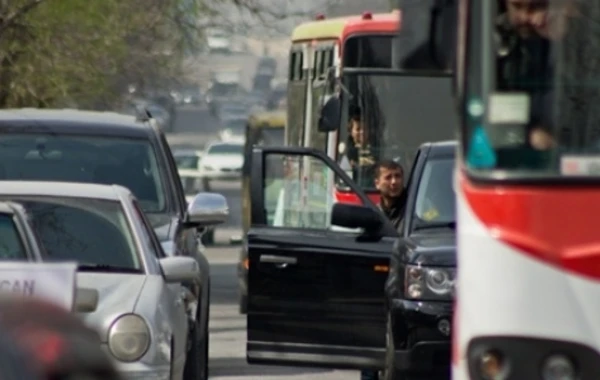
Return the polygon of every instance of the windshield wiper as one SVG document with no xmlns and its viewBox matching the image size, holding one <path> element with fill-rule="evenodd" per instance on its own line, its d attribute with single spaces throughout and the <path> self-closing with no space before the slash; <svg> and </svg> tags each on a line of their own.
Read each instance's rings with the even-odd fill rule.
<svg viewBox="0 0 600 380">
<path fill-rule="evenodd" d="M 87 263 L 83 264 L 78 264 L 78 271 L 91 272 L 101 272 L 122 273 L 142 273 L 141 269 L 139 269 L 128 267 L 115 266 L 103 264 L 98 264 Z"/>
<path fill-rule="evenodd" d="M 456 223 L 457 222 L 454 221 L 450 222 L 431 223 L 427 223 L 421 224 L 415 226 L 414 230 L 424 230 L 428 229 L 445 228 L 455 229 L 456 227 Z"/>
</svg>

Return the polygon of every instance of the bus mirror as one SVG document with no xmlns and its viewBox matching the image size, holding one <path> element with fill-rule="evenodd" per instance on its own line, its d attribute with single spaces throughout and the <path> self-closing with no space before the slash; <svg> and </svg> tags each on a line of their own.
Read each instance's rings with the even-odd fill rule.
<svg viewBox="0 0 600 380">
<path fill-rule="evenodd" d="M 318 126 L 318 130 L 321 132 L 329 132 L 337 130 L 340 122 L 341 117 L 340 112 L 340 99 L 336 96 L 332 96 L 326 101 L 321 110 L 319 117 Z"/>
</svg>

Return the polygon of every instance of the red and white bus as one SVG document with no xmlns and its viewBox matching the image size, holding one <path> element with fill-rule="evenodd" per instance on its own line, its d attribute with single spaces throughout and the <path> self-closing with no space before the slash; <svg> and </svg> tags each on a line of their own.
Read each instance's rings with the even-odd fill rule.
<svg viewBox="0 0 600 380">
<path fill-rule="evenodd" d="M 445 121 L 445 115 L 455 112 L 450 95 L 451 74 L 446 70 L 428 71 L 417 73 L 408 69 L 401 70 L 397 69 L 398 53 L 408 55 L 413 45 L 403 44 L 401 52 L 394 48 L 399 26 L 408 21 L 397 10 L 389 13 L 373 14 L 366 12 L 361 15 L 330 19 L 318 15 L 317 20 L 299 25 L 293 32 L 290 59 L 286 137 L 286 145 L 312 147 L 325 151 L 348 171 L 352 171 L 348 157 L 355 144 L 349 126 L 349 117 L 358 109 L 364 126 L 363 132 L 365 148 L 374 162 L 381 159 L 397 159 L 408 169 L 417 149 L 423 142 L 454 137 L 454 129 Z M 353 176 L 374 202 L 378 202 L 378 195 L 373 183 L 372 170 L 355 170 Z M 331 177 L 329 182 L 334 202 L 360 203 L 359 198 L 348 189 L 339 187 Z M 441 89 L 449 94 L 442 99 L 431 100 L 431 94 Z M 322 123 L 325 103 L 329 98 L 335 100 L 325 107 L 330 111 L 325 117 L 329 123 Z"/>
<path fill-rule="evenodd" d="M 460 163 L 457 169 L 458 273 L 453 335 L 453 380 L 514 379 L 600 379 L 600 235 L 597 228 L 600 223 L 600 111 L 599 107 L 600 39 L 597 28 L 600 17 L 600 3 L 596 1 L 548 0 L 544 2 L 459 0 L 459 28 L 457 70 L 457 94 L 462 115 Z M 543 38 L 528 39 L 538 51 L 551 51 L 538 68 L 550 67 L 545 76 L 538 76 L 542 69 L 515 79 L 509 85 L 499 69 L 518 41 L 512 34 L 498 38 L 498 19 L 509 23 L 535 16 L 544 21 L 534 28 L 515 28 L 517 37 L 525 39 L 527 34 L 535 33 Z M 531 56 L 539 59 L 542 52 Z M 503 43 L 512 39 L 512 46 Z"/>
</svg>

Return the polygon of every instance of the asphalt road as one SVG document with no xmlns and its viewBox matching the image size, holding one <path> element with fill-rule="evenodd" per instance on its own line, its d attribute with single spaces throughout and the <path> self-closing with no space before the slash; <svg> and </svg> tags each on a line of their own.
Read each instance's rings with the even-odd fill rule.
<svg viewBox="0 0 600 380">
<path fill-rule="evenodd" d="M 336 371 L 328 369 L 247 365 L 246 360 L 246 316 L 239 314 L 236 269 L 240 246 L 230 244 L 229 238 L 241 234 L 241 213 L 240 182 L 215 182 L 211 190 L 222 194 L 227 198 L 230 209 L 230 216 L 227 222 L 217 228 L 215 235 L 215 245 L 207 248 L 208 259 L 211 264 L 211 311 L 209 327 L 210 331 L 210 355 L 209 370 L 211 379 L 234 380 L 284 379 L 297 380 L 346 380 L 359 379 L 359 373 L 352 371 Z M 180 110 L 176 120 L 175 133 L 167 137 L 172 147 L 201 147 L 208 142 L 216 138 L 218 131 L 218 122 L 210 116 L 206 109 L 201 107 L 188 107 Z"/>
</svg>

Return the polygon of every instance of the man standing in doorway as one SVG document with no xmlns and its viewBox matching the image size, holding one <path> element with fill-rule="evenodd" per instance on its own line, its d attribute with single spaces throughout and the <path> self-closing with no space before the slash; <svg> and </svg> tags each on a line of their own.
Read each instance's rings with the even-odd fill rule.
<svg viewBox="0 0 600 380">
<path fill-rule="evenodd" d="M 380 202 L 378 206 L 389 219 L 398 231 L 403 221 L 406 204 L 406 192 L 404 188 L 404 169 L 400 164 L 392 160 L 384 160 L 375 165 L 374 183 L 380 195 Z M 377 371 L 371 370 L 361 370 L 361 380 L 377 380 L 379 377 Z"/>
</svg>

